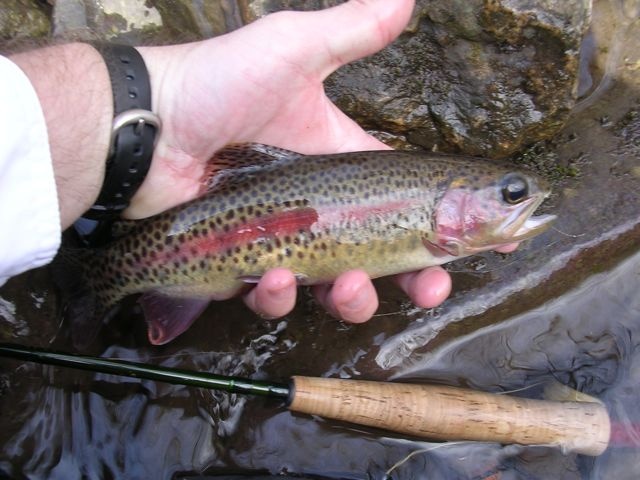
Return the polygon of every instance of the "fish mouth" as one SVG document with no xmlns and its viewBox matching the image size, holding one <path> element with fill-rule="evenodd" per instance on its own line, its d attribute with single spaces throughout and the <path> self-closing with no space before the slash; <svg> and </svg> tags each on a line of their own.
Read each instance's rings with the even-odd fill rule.
<svg viewBox="0 0 640 480">
<path fill-rule="evenodd" d="M 518 242 L 526 240 L 535 236 L 547 230 L 556 219 L 556 215 L 548 214 L 533 216 L 534 211 L 536 210 L 549 194 L 545 193 L 531 198 L 520 204 L 502 224 L 498 230 L 504 233 L 501 236 L 505 242 Z"/>
</svg>

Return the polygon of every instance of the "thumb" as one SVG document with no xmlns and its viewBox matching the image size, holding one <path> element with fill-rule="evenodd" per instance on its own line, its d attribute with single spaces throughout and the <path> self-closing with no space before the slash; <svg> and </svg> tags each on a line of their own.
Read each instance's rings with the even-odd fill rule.
<svg viewBox="0 0 640 480">
<path fill-rule="evenodd" d="M 314 12 L 285 12 L 296 16 L 294 36 L 300 36 L 302 41 L 293 41 L 287 44 L 292 58 L 303 61 L 312 72 L 323 79 L 342 65 L 377 52 L 392 42 L 403 30 L 409 21 L 414 7 L 414 0 L 351 0 L 338 6 Z M 291 30 L 291 18 L 280 17 Z M 314 53 L 315 59 L 310 58 L 310 51 Z"/>
</svg>

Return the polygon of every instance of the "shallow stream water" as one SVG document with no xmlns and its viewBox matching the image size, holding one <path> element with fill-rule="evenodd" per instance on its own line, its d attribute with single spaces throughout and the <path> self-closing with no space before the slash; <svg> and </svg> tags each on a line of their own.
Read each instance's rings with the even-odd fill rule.
<svg viewBox="0 0 640 480">
<path fill-rule="evenodd" d="M 170 478 L 186 472 L 227 473 L 291 473 L 336 478 L 383 478 L 388 471 L 393 478 L 636 478 L 640 467 L 640 381 L 640 252 L 613 268 L 591 276 L 572 290 L 529 311 L 459 337 L 418 358 L 395 376 L 421 383 L 428 379 L 490 391 L 526 389 L 517 394 L 534 398 L 540 396 L 542 383 L 552 378 L 600 398 L 607 406 L 613 421 L 612 444 L 606 453 L 597 458 L 564 454 L 552 448 L 507 446 L 467 442 L 444 444 L 423 442 L 287 412 L 276 402 L 104 375 L 92 375 L 57 368 L 3 361 L 2 430 L 0 469 L 14 478 Z M 170 354 L 124 338 L 103 350 L 103 356 L 147 361 L 226 374 L 264 376 L 273 357 L 286 358 L 297 346 L 292 319 L 266 324 L 244 323 L 245 332 L 238 332 L 235 351 L 220 351 L 215 328 L 198 329 L 197 335 L 211 334 L 211 339 L 196 343 L 213 345 L 212 351 L 201 351 L 194 347 L 169 347 Z M 352 360 L 314 374 L 358 377 L 354 366 L 366 352 L 353 351 L 333 355 Z M 313 335 L 312 324 L 308 321 L 308 335 Z M 409 457 L 405 463 L 393 468 L 396 463 Z"/>
</svg>

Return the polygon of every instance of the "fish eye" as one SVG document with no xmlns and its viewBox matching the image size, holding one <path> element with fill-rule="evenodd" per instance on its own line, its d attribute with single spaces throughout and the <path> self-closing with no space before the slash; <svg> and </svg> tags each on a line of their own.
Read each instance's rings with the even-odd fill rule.
<svg viewBox="0 0 640 480">
<path fill-rule="evenodd" d="M 529 186 L 525 178 L 519 175 L 510 174 L 504 177 L 501 183 L 501 191 L 504 201 L 510 204 L 517 204 L 523 201 L 529 195 Z"/>
</svg>

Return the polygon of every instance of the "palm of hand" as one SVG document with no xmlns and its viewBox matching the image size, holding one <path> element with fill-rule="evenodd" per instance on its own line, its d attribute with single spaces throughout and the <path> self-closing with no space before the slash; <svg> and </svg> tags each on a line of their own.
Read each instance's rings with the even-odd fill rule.
<svg viewBox="0 0 640 480">
<path fill-rule="evenodd" d="M 168 92 L 159 95 L 158 112 L 164 123 L 163 132 L 156 150 L 148 182 L 141 187 L 126 215 L 133 218 L 154 214 L 193 198 L 197 195 L 206 163 L 219 148 L 231 143 L 256 142 L 270 144 L 304 153 L 332 152 L 389 148 L 363 131 L 325 96 L 322 82 L 340 63 L 330 52 L 328 44 L 309 47 L 312 52 L 319 52 L 312 63 L 298 45 L 307 43 L 283 16 L 272 16 L 228 35 L 197 44 L 174 46 L 173 57 L 184 60 L 179 68 L 164 68 L 161 84 Z M 263 43 L 264 36 L 281 39 L 276 45 Z M 224 66 L 224 74 L 218 73 L 218 66 Z"/>
</svg>

